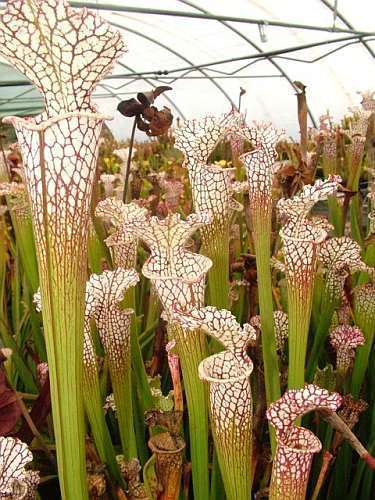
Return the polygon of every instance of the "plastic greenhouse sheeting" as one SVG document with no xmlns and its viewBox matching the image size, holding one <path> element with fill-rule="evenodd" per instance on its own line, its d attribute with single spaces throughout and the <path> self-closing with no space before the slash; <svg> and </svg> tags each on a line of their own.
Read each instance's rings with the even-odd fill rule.
<svg viewBox="0 0 375 500">
<path fill-rule="evenodd" d="M 85 5 L 96 10 L 123 33 L 128 49 L 114 70 L 114 74 L 97 89 L 96 101 L 100 110 L 114 114 L 114 120 L 109 125 L 119 138 L 127 137 L 130 124 L 115 111 L 118 101 L 129 98 L 138 92 L 160 85 L 171 85 L 174 89 L 158 102 L 170 107 L 176 117 L 187 118 L 228 111 L 233 103 L 237 105 L 240 86 L 247 91 L 242 100 L 242 109 L 247 110 L 248 119 L 270 120 L 293 135 L 297 132 L 296 96 L 292 81 L 301 81 L 306 85 L 311 124 L 328 110 L 336 118 L 341 117 L 348 107 L 358 105 L 360 98 L 356 92 L 375 88 L 375 4 L 374 0 L 239 0 L 166 0 L 113 2 L 105 0 L 94 2 L 69 2 L 79 8 Z M 35 113 L 42 109 L 42 102 L 38 94 L 19 73 L 0 60 L 0 116 L 11 114 L 25 115 Z M 0 10 L 6 3 L 0 0 Z"/>
</svg>

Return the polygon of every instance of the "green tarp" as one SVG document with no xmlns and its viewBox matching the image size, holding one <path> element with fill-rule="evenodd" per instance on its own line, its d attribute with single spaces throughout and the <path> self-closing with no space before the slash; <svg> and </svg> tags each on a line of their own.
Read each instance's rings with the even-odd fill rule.
<svg viewBox="0 0 375 500">
<path fill-rule="evenodd" d="M 24 85 L 25 77 L 20 73 L 7 64 L 0 62 L 0 117 L 11 115 L 25 116 L 26 115 L 34 115 L 43 110 L 43 101 L 38 91 L 31 85 Z"/>
</svg>

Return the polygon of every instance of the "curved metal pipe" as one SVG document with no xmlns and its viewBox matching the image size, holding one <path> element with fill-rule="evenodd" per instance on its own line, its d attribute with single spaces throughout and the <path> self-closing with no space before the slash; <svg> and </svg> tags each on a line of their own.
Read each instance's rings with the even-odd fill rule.
<svg viewBox="0 0 375 500">
<path fill-rule="evenodd" d="M 238 30 L 225 21 L 218 21 L 239 36 L 248 43 L 256 50 L 261 54 L 265 53 L 257 44 Z M 292 80 L 283 68 L 275 61 L 270 57 L 265 56 L 265 57 L 282 75 L 296 92 L 297 90 Z M 205 9 L 203 9 L 195 4 L 189 0 L 176 0 L 179 2 L 190 6 L 204 13 L 210 13 Z M 308 106 L 308 113 L 311 121 L 314 127 L 317 127 L 317 123 L 310 108 Z"/>
<path fill-rule="evenodd" d="M 186 118 L 184 114 L 176 104 L 168 95 L 164 93 L 163 96 L 174 108 L 179 114 L 184 121 Z M 122 67 L 123 67 L 129 71 L 134 72 L 134 69 L 123 63 L 117 63 Z M 143 80 L 150 85 L 153 86 L 149 78 L 143 77 L 139 79 Z M 111 92 L 118 100 L 122 100 L 121 99 Z"/>
<path fill-rule="evenodd" d="M 353 30 L 354 30 L 354 28 L 352 24 L 336 9 L 326 0 L 319 0 L 322 4 L 326 6 L 332 12 L 336 12 L 337 17 L 349 28 Z M 372 49 L 366 42 L 366 41 L 361 39 L 361 42 L 363 45 L 373 58 L 375 58 L 375 54 Z"/>
<path fill-rule="evenodd" d="M 139 36 L 159 46 L 173 54 L 186 62 L 191 65 L 194 66 L 193 62 L 178 52 L 159 41 L 154 39 L 151 37 L 135 30 L 116 23 L 109 21 L 111 25 L 129 32 Z M 216 81 L 212 79 L 210 75 L 206 73 L 203 69 L 199 69 L 199 72 L 205 76 L 211 83 L 217 87 L 230 103 L 234 107 L 234 103 L 231 98 L 221 86 Z"/>
</svg>

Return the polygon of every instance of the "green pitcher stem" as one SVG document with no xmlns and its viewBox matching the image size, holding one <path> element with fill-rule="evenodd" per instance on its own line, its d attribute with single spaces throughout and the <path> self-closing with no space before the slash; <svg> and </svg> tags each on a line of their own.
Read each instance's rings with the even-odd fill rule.
<svg viewBox="0 0 375 500">
<path fill-rule="evenodd" d="M 44 134 L 40 132 L 40 160 L 42 184 L 43 218 L 45 245 L 45 254 L 40 247 L 37 251 L 40 276 L 40 284 L 43 309 L 43 321 L 50 377 L 52 409 L 61 494 L 63 499 L 69 500 L 75 498 L 84 500 L 88 498 L 85 462 L 85 433 L 82 389 L 81 384 L 83 372 L 83 341 L 87 254 L 86 245 L 73 242 L 68 234 L 60 234 L 59 246 L 52 244 L 49 229 L 47 205 L 47 188 L 45 176 L 44 144 Z M 65 256 L 61 259 L 61 248 L 65 249 Z"/>
<path fill-rule="evenodd" d="M 361 312 L 355 311 L 355 323 L 361 330 L 365 338 L 365 344 L 357 348 L 354 366 L 351 381 L 351 393 L 354 398 L 359 398 L 362 384 L 363 383 L 368 366 L 369 359 L 373 343 L 375 332 L 374 326 L 375 320 L 375 314 L 367 314 L 363 311 Z"/>
<path fill-rule="evenodd" d="M 229 306 L 229 222 L 216 220 L 206 228 L 201 228 L 202 236 L 202 253 L 207 256 L 212 260 L 213 264 L 208 273 L 208 287 L 210 303 L 219 309 L 227 309 Z M 224 229 L 222 226 L 224 223 Z"/>
<path fill-rule="evenodd" d="M 212 260 L 213 264 L 209 271 L 207 280 L 209 303 L 219 309 L 229 309 L 229 221 L 215 220 L 210 226 L 201 228 L 203 245 L 202 246 L 202 253 L 207 256 Z M 210 492 L 212 498 L 213 492 L 223 493 L 223 484 L 221 476 L 221 471 L 215 448 L 213 452 Z M 211 338 L 209 343 L 210 347 L 210 352 L 217 352 L 222 350 L 222 345 L 213 338 Z"/>
<path fill-rule="evenodd" d="M 252 474 L 251 468 L 252 450 L 252 439 L 251 430 L 239 434 L 238 425 L 232 420 L 225 431 L 220 430 L 220 426 L 215 420 L 211 413 L 210 417 L 216 453 L 217 455 L 227 500 L 249 500 L 251 496 Z"/>
<path fill-rule="evenodd" d="M 31 218 L 17 219 L 17 216 L 11 212 L 12 223 L 15 233 L 18 248 L 19 248 L 21 260 L 22 264 L 28 284 L 33 293 L 37 291 L 39 286 L 39 282 L 37 262 Z"/>
<path fill-rule="evenodd" d="M 160 315 L 160 311 L 161 307 L 160 303 L 159 298 L 153 287 L 151 287 L 149 293 L 149 299 L 147 311 L 147 315 L 144 330 L 149 330 L 150 328 L 154 329 L 155 322 L 158 322 Z"/>
<path fill-rule="evenodd" d="M 313 288 L 313 283 L 304 283 L 299 286 L 294 286 L 288 280 L 288 308 L 289 330 L 288 344 L 289 348 L 288 389 L 302 388 L 305 382 L 305 364 L 307 344 L 312 304 Z"/>
<path fill-rule="evenodd" d="M 329 213 L 329 221 L 333 224 L 335 232 L 335 237 L 340 237 L 344 235 L 344 227 L 345 223 L 343 215 L 343 209 L 336 197 L 332 196 L 328 196 L 327 200 Z"/>
<path fill-rule="evenodd" d="M 254 234 L 254 243 L 256 258 L 258 289 L 259 306 L 261 321 L 262 343 L 262 349 L 264 368 L 267 406 L 280 397 L 280 388 L 279 369 L 274 328 L 273 313 L 273 308 L 272 285 L 270 264 L 271 226 L 271 219 L 272 215 L 271 210 L 266 211 L 260 210 L 252 210 L 252 222 Z M 269 425 L 272 449 L 275 450 L 275 436 L 273 427 Z"/>
<path fill-rule="evenodd" d="M 137 320 L 134 313 L 131 317 L 130 335 L 131 343 L 131 364 L 136 376 L 134 382 L 137 386 L 137 397 L 142 413 L 153 408 L 153 401 L 145 367 L 139 341 Z M 122 303 L 122 307 L 125 309 L 129 308 L 135 311 L 136 309 L 136 302 L 135 287 L 132 287 L 127 290 Z"/>
<path fill-rule="evenodd" d="M 105 419 L 100 390 L 99 380 L 97 371 L 92 371 L 88 368 L 84 367 L 83 385 L 84 405 L 87 416 L 98 453 L 101 460 L 107 467 L 110 474 L 115 481 L 121 484 L 123 481 L 116 459 L 115 451 L 112 443 L 111 438 Z"/>
<path fill-rule="evenodd" d="M 323 350 L 325 340 L 328 334 L 335 308 L 337 303 L 325 289 L 323 293 L 322 302 L 322 307 L 316 332 L 315 333 L 312 348 L 310 353 L 306 371 L 306 380 L 310 382 L 313 380 L 315 371 L 318 365 L 319 357 Z"/>
<path fill-rule="evenodd" d="M 199 499 L 209 499 L 208 448 L 208 416 L 207 389 L 204 383 L 199 379 L 198 372 L 199 363 L 207 356 L 205 344 L 205 338 L 203 332 L 195 331 L 185 330 L 175 323 L 168 324 L 168 337 L 175 340 L 178 353 L 180 359 L 188 410 L 189 418 L 190 452 L 191 457 L 194 498 Z"/>
<path fill-rule="evenodd" d="M 130 356 L 122 365 L 120 370 L 117 363 L 115 366 L 111 367 L 111 360 L 109 360 L 109 366 L 111 377 L 113 393 L 117 409 L 117 415 L 123 454 L 126 460 L 129 460 L 137 457 L 137 449 L 135 432 L 134 428 L 133 411 L 132 388 L 131 365 Z"/>
<path fill-rule="evenodd" d="M 212 467 L 210 487 L 210 500 L 217 500 L 217 498 L 223 498 L 225 494 L 225 491 L 219 463 L 217 454 L 214 449 L 212 460 Z"/>
<path fill-rule="evenodd" d="M 362 221 L 361 219 L 362 215 L 362 211 L 358 194 L 357 194 L 350 200 L 350 206 L 349 211 L 351 227 L 351 234 L 352 238 L 360 244 L 363 249 L 364 244 L 361 226 L 362 226 Z"/>
<path fill-rule="evenodd" d="M 96 231 L 93 223 L 89 230 L 88 245 L 88 256 L 89 266 L 92 273 L 99 274 L 102 272 L 102 262 L 107 256 L 103 248 L 103 244 L 100 240 Z"/>
<path fill-rule="evenodd" d="M 375 243 L 371 243 L 367 246 L 366 250 L 364 259 L 363 259 L 366 264 L 370 267 L 375 267 Z M 368 273 L 364 272 L 361 272 L 357 282 L 357 285 L 366 284 L 369 280 Z"/>
<path fill-rule="evenodd" d="M 56 443 L 60 485 L 63 499 L 78 498 L 87 498 L 86 483 L 84 438 L 85 432 L 83 416 L 82 388 L 79 383 L 82 378 L 82 337 L 84 312 L 83 295 L 85 279 L 80 280 L 80 274 L 75 263 L 81 262 L 82 254 L 76 259 L 69 259 L 69 265 L 62 269 L 57 266 L 52 267 L 51 283 L 56 283 L 55 287 L 49 287 L 50 280 L 41 272 L 41 282 L 43 311 L 43 318 L 51 385 L 52 410 Z M 65 297 L 69 297 L 69 304 L 66 303 Z"/>
</svg>

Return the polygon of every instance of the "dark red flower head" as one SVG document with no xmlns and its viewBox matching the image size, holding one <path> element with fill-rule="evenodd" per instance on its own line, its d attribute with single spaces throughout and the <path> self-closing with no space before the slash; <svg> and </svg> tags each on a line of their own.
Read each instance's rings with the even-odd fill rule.
<svg viewBox="0 0 375 500">
<path fill-rule="evenodd" d="M 167 132 L 171 125 L 173 120 L 173 116 L 170 109 L 165 106 L 159 111 L 153 104 L 157 97 L 164 92 L 172 88 L 168 86 L 160 86 L 151 91 L 145 92 L 139 92 L 136 99 L 134 98 L 120 102 L 117 108 L 120 113 L 127 117 L 135 117 L 138 129 L 144 132 L 149 136 L 158 136 Z"/>
</svg>

